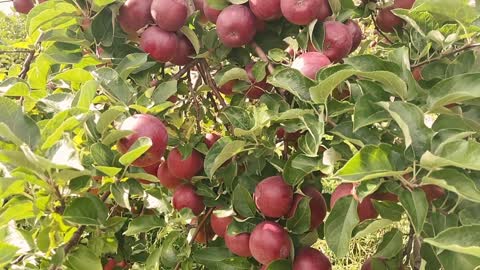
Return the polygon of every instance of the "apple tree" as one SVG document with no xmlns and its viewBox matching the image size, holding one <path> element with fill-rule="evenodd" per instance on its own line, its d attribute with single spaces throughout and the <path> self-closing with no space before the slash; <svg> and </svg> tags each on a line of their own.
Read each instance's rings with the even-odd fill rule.
<svg viewBox="0 0 480 270">
<path fill-rule="evenodd" d="M 325 0 L 13 0 L 14 9 L 25 16 L 27 39 L 3 45 L 0 54 L 17 53 L 23 57 L 18 65 L 0 69 L 0 266 L 9 269 L 108 269 L 265 269 L 272 270 L 385 269 L 475 270 L 480 264 L 480 117 L 479 6 L 466 0 L 381 0 L 377 1 Z M 351 241 L 372 235 L 378 236 L 378 242 L 371 246 L 361 265 L 342 266 L 338 261 L 351 253 Z"/>
</svg>

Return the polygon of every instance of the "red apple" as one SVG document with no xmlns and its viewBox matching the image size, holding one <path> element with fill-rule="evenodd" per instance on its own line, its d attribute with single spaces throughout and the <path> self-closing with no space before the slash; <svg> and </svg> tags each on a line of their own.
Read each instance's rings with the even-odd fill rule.
<svg viewBox="0 0 480 270">
<path fill-rule="evenodd" d="M 343 23 L 333 21 L 329 21 L 324 23 L 325 34 L 323 46 L 323 54 L 329 58 L 331 62 L 338 62 L 349 54 L 352 48 L 352 37 L 347 27 Z"/>
<path fill-rule="evenodd" d="M 219 89 L 220 92 L 228 96 L 233 94 L 233 88 L 235 84 L 235 80 L 231 81 L 230 81 L 221 86 Z"/>
<path fill-rule="evenodd" d="M 151 139 L 153 145 L 142 156 L 133 162 L 133 165 L 139 167 L 146 167 L 159 162 L 165 151 L 168 141 L 168 136 L 167 131 L 163 123 L 157 118 L 151 115 L 143 114 L 137 114 L 126 119 L 120 127 L 120 130 L 132 131 L 133 133 L 119 140 L 117 147 L 120 153 L 127 153 L 129 149 L 140 137 L 147 137 Z"/>
<path fill-rule="evenodd" d="M 394 6 L 390 6 L 380 10 L 377 15 L 376 18 L 376 22 L 380 30 L 384 32 L 394 32 L 396 27 L 397 28 L 401 27 L 404 23 L 404 21 L 400 18 L 392 13 L 391 10 L 395 8 Z"/>
<path fill-rule="evenodd" d="M 339 199 L 346 196 L 351 195 L 353 196 L 355 200 L 360 201 L 356 192 L 356 184 L 348 183 L 342 183 L 335 189 L 331 196 L 330 204 L 330 208 L 333 209 L 336 202 Z M 378 213 L 374 207 L 371 200 L 371 196 L 368 196 L 363 199 L 363 201 L 358 204 L 357 210 L 360 221 L 376 218 L 378 215 Z"/>
<path fill-rule="evenodd" d="M 242 233 L 235 235 L 231 235 L 227 233 L 225 235 L 225 243 L 228 249 L 234 254 L 241 257 L 248 257 L 252 256 L 251 252 L 249 247 L 250 233 Z"/>
<path fill-rule="evenodd" d="M 444 196 L 446 193 L 444 189 L 438 186 L 434 185 L 425 185 L 420 187 L 425 193 L 428 201 L 430 202 L 440 198 Z"/>
<path fill-rule="evenodd" d="M 162 162 L 158 168 L 156 174 L 157 178 L 158 178 L 161 185 L 162 185 L 168 189 L 174 190 L 175 189 L 182 184 L 182 180 L 172 175 L 171 174 L 168 168 L 167 162 Z"/>
<path fill-rule="evenodd" d="M 273 218 L 278 218 L 283 216 L 287 214 L 292 206 L 293 198 L 293 192 L 292 187 L 285 182 L 281 176 L 273 176 L 265 179 L 258 183 L 255 189 L 254 196 L 255 203 L 257 207 L 265 216 Z"/>
<path fill-rule="evenodd" d="M 257 17 L 262 20 L 268 21 L 277 19 L 281 18 L 282 14 L 281 8 L 280 5 L 280 0 L 250 0 L 249 5 L 251 10 L 255 15 Z"/>
<path fill-rule="evenodd" d="M 123 30 L 127 33 L 135 33 L 142 28 L 147 25 L 153 22 L 150 11 L 152 0 L 127 0 L 122 6 L 119 11 L 119 14 L 117 18 L 120 25 Z"/>
<path fill-rule="evenodd" d="M 414 78 L 416 81 L 420 81 L 423 80 L 422 69 L 422 67 L 415 67 L 412 72 L 412 74 Z"/>
<path fill-rule="evenodd" d="M 116 263 L 115 259 L 111 258 L 109 259 L 108 259 L 107 263 L 104 265 L 103 270 L 114 270 L 115 266 L 116 268 Z"/>
<path fill-rule="evenodd" d="M 317 17 L 318 20 L 321 21 L 325 21 L 325 19 L 333 14 L 328 0 L 321 0 L 320 3 L 321 5 L 318 11 L 319 13 Z"/>
<path fill-rule="evenodd" d="M 272 86 L 266 82 L 266 76 L 262 81 L 258 82 L 256 81 L 253 72 L 254 63 L 249 63 L 245 68 L 247 75 L 249 79 L 252 84 L 250 88 L 247 91 L 246 96 L 250 99 L 259 99 L 265 92 L 266 91 L 270 90 Z"/>
<path fill-rule="evenodd" d="M 412 8 L 415 2 L 415 0 L 395 0 L 393 5 L 395 8 L 410 9 Z"/>
<path fill-rule="evenodd" d="M 352 47 L 350 52 L 352 52 L 356 50 L 360 44 L 362 39 L 362 31 L 360 27 L 356 21 L 349 19 L 345 24 L 352 38 Z"/>
<path fill-rule="evenodd" d="M 16 11 L 23 14 L 28 14 L 33 7 L 34 7 L 34 2 L 31 0 L 13 0 L 13 6 Z"/>
<path fill-rule="evenodd" d="M 185 0 L 153 0 L 151 7 L 151 15 L 158 27 L 166 31 L 178 31 L 185 23 L 188 16 L 188 8 Z"/>
<path fill-rule="evenodd" d="M 185 35 L 179 33 L 178 38 L 177 49 L 175 54 L 171 62 L 176 65 L 180 65 L 182 66 L 187 64 L 192 61 L 191 55 L 195 54 L 195 51 L 190 41 Z"/>
<path fill-rule="evenodd" d="M 375 191 L 371 196 L 371 198 L 376 200 L 385 201 L 397 202 L 399 201 L 398 196 L 392 193 L 388 192 L 383 192 Z"/>
<path fill-rule="evenodd" d="M 230 216 L 226 217 L 219 217 L 214 213 L 213 212 L 210 218 L 210 222 L 213 230 L 219 237 L 225 237 L 226 232 L 229 224 L 232 222 L 233 218 L 233 217 Z"/>
<path fill-rule="evenodd" d="M 286 230 L 277 223 L 270 221 L 264 221 L 256 226 L 250 236 L 249 246 L 252 256 L 260 263 L 266 265 L 270 264 L 273 261 L 280 259 L 285 259 L 289 257 L 292 246 L 291 240 Z"/>
<path fill-rule="evenodd" d="M 307 186 L 302 189 L 302 192 L 310 198 L 309 204 L 311 212 L 311 224 L 310 229 L 312 230 L 316 228 L 323 223 L 326 216 L 327 210 L 327 206 L 325 200 L 323 196 L 315 187 L 311 186 Z M 304 196 L 300 194 L 294 194 L 294 201 L 292 207 L 287 215 L 288 218 L 293 217 L 298 207 L 299 202 Z"/>
<path fill-rule="evenodd" d="M 307 247 L 300 250 L 297 254 L 293 263 L 293 270 L 321 270 L 331 270 L 332 268 L 331 264 L 329 260 L 323 253 L 318 250 L 308 247 Z"/>
<path fill-rule="evenodd" d="M 242 46 L 247 44 L 252 41 L 256 33 L 255 17 L 248 7 L 241 5 L 231 5 L 222 10 L 222 11 L 218 17 L 216 24 L 217 26 L 217 32 L 220 40 L 225 46 L 233 48 Z"/>
<path fill-rule="evenodd" d="M 208 5 L 208 1 L 204 0 L 203 7 L 203 11 L 205 16 L 208 20 L 209 21 L 213 23 L 216 23 L 219 16 L 222 11 L 223 10 L 218 10 L 213 8 Z"/>
<path fill-rule="evenodd" d="M 178 178 L 182 179 L 186 179 L 188 180 L 199 173 L 203 168 L 203 157 L 198 151 L 194 150 L 192 152 L 187 158 L 183 159 L 181 152 L 176 148 L 169 153 L 167 160 L 169 170 L 172 175 Z"/>
<path fill-rule="evenodd" d="M 178 44 L 178 39 L 175 33 L 167 32 L 156 26 L 151 26 L 144 31 L 141 37 L 140 43 L 140 47 L 153 58 L 158 61 L 165 63 L 171 60 L 175 55 L 177 50 Z"/>
<path fill-rule="evenodd" d="M 297 25 L 307 25 L 320 16 L 320 11 L 324 5 L 321 0 L 281 0 L 281 10 L 284 17 L 290 22 Z"/>
<path fill-rule="evenodd" d="M 322 53 L 318 52 L 310 52 L 299 55 L 292 63 L 292 68 L 299 70 L 303 75 L 315 81 L 317 72 L 324 67 L 331 64 L 330 59 Z"/>
<path fill-rule="evenodd" d="M 209 133 L 205 135 L 205 137 L 204 141 L 207 146 L 208 149 L 210 149 L 221 137 L 222 136 L 216 133 Z"/>
<path fill-rule="evenodd" d="M 179 211 L 182 209 L 187 208 L 191 209 L 195 215 L 199 215 L 205 208 L 205 206 L 203 202 L 202 197 L 197 194 L 193 185 L 185 184 L 178 187 L 175 191 L 172 198 L 172 203 L 174 208 Z"/>
</svg>

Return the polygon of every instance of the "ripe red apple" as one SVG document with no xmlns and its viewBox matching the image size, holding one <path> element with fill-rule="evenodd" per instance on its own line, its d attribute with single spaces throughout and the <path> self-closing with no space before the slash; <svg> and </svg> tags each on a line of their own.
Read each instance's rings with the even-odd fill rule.
<svg viewBox="0 0 480 270">
<path fill-rule="evenodd" d="M 248 257 L 252 256 L 251 252 L 249 247 L 250 233 L 242 233 L 235 235 L 231 235 L 227 233 L 225 235 L 225 243 L 228 249 L 234 254 L 238 256 L 244 257 Z"/>
<path fill-rule="evenodd" d="M 277 223 L 270 221 L 264 221 L 256 226 L 250 236 L 249 246 L 252 256 L 261 264 L 267 265 L 275 260 L 288 258 L 292 247 L 292 243 L 287 231 Z"/>
<path fill-rule="evenodd" d="M 120 25 L 123 30 L 127 33 L 135 33 L 142 28 L 147 25 L 154 22 L 151 16 L 150 8 L 153 0 L 127 0 L 122 6 L 119 11 L 119 14 L 117 18 Z"/>
<path fill-rule="evenodd" d="M 115 259 L 111 258 L 109 259 L 108 259 L 107 263 L 104 265 L 103 270 L 114 270 L 115 266 L 116 268 L 116 263 Z"/>
<path fill-rule="evenodd" d="M 167 188 L 168 189 L 174 190 L 175 189 L 182 184 L 182 180 L 172 175 L 171 174 L 168 168 L 167 162 L 162 162 L 158 168 L 156 174 L 156 175 L 159 180 L 160 184 Z"/>
<path fill-rule="evenodd" d="M 362 39 L 362 31 L 360 27 L 356 21 L 349 19 L 345 24 L 352 38 L 352 47 L 350 52 L 352 52 L 356 50 L 360 44 Z"/>
<path fill-rule="evenodd" d="M 412 72 L 412 74 L 414 78 L 416 81 L 420 81 L 423 80 L 422 69 L 422 67 L 415 67 Z"/>
<path fill-rule="evenodd" d="M 293 264 L 293 270 L 308 270 L 312 269 L 321 270 L 331 270 L 332 268 L 331 264 L 329 260 L 323 253 L 318 250 L 314 249 L 310 247 L 307 247 L 300 250 L 295 257 Z"/>
<path fill-rule="evenodd" d="M 250 88 L 247 91 L 246 96 L 250 99 L 259 99 L 265 92 L 266 91 L 270 90 L 272 86 L 266 82 L 266 76 L 262 81 L 258 82 L 256 81 L 253 72 L 254 63 L 250 63 L 246 65 L 245 69 L 247 73 L 247 75 L 249 79 L 252 84 Z"/>
<path fill-rule="evenodd" d="M 397 202 L 399 201 L 398 196 L 392 193 L 388 192 L 384 192 L 376 191 L 371 196 L 371 198 L 376 200 L 385 201 Z"/>
<path fill-rule="evenodd" d="M 20 13 L 24 14 L 28 14 L 30 11 L 34 6 L 34 2 L 31 0 L 13 0 L 13 5 L 15 10 Z"/>
<path fill-rule="evenodd" d="M 210 218 L 210 222 L 213 230 L 219 237 L 225 237 L 226 232 L 229 224 L 232 222 L 233 218 L 233 217 L 230 216 L 226 217 L 219 217 L 214 213 L 213 212 Z"/>
<path fill-rule="evenodd" d="M 165 63 L 171 60 L 175 55 L 177 50 L 178 44 L 178 39 L 175 33 L 167 32 L 156 26 L 151 26 L 144 31 L 141 37 L 140 43 L 140 47 L 153 58 L 158 61 Z"/>
<path fill-rule="evenodd" d="M 176 65 L 180 65 L 182 66 L 187 64 L 192 61 L 191 54 L 192 56 L 195 52 L 193 46 L 190 41 L 185 35 L 181 34 L 177 35 L 178 39 L 177 48 L 176 52 L 171 62 Z"/>
<path fill-rule="evenodd" d="M 197 194 L 193 185 L 185 184 L 178 187 L 175 191 L 172 198 L 173 207 L 179 211 L 182 209 L 187 208 L 191 209 L 195 215 L 199 215 L 205 208 L 205 206 L 203 202 L 202 197 Z"/>
<path fill-rule="evenodd" d="M 322 53 L 318 52 L 309 52 L 300 55 L 294 60 L 292 64 L 292 68 L 299 70 L 303 75 L 315 81 L 317 72 L 324 67 L 330 65 L 331 63 L 330 59 Z"/>
<path fill-rule="evenodd" d="M 124 130 L 132 131 L 133 133 L 119 140 L 117 147 L 120 153 L 127 153 L 129 149 L 140 137 L 147 137 L 151 139 L 153 145 L 142 156 L 133 162 L 133 165 L 139 167 L 146 167 L 154 164 L 160 161 L 165 151 L 168 141 L 168 136 L 167 131 L 163 123 L 157 118 L 151 115 L 143 114 L 137 114 L 126 119 L 121 125 L 119 129 Z"/>
<path fill-rule="evenodd" d="M 356 185 L 349 183 L 342 183 L 335 189 L 331 196 L 330 207 L 332 210 L 337 200 L 341 198 L 349 195 L 353 196 L 355 200 L 360 201 L 356 192 Z M 367 219 L 372 219 L 377 217 L 378 213 L 374 207 L 371 200 L 371 196 L 366 196 L 362 202 L 358 204 L 357 210 L 360 221 Z"/>
<path fill-rule="evenodd" d="M 208 20 L 209 21 L 213 23 L 216 23 L 219 16 L 222 11 L 223 10 L 218 10 L 213 8 L 208 5 L 208 1 L 204 0 L 203 7 L 203 11 L 205 16 Z"/>
<path fill-rule="evenodd" d="M 217 26 L 217 32 L 220 40 L 225 46 L 234 48 L 236 47 L 240 47 L 247 44 L 252 41 L 256 33 L 255 17 L 248 7 L 241 5 L 231 5 L 222 10 L 222 11 L 218 17 L 216 24 Z"/>
<path fill-rule="evenodd" d="M 293 191 L 292 187 L 285 182 L 281 176 L 273 176 L 265 179 L 258 183 L 255 189 L 254 195 L 254 199 L 257 207 L 265 216 L 273 218 L 278 218 L 283 216 L 287 214 L 292 206 L 293 198 Z"/>
<path fill-rule="evenodd" d="M 324 23 L 325 36 L 323 46 L 323 54 L 329 58 L 331 62 L 338 62 L 349 54 L 352 48 L 352 37 L 347 27 L 343 24 L 339 22 L 333 21 L 329 21 Z M 309 46 L 309 51 L 317 51 L 313 46 Z"/>
<path fill-rule="evenodd" d="M 393 6 L 395 6 L 395 8 L 410 9 L 412 8 L 415 2 L 415 0 L 395 0 Z"/>
<path fill-rule="evenodd" d="M 277 19 L 281 18 L 282 14 L 281 8 L 280 5 L 280 0 L 250 0 L 249 5 L 251 10 L 255 15 L 257 17 L 262 20 L 268 21 Z"/>
<path fill-rule="evenodd" d="M 317 17 L 318 20 L 321 21 L 325 21 L 325 19 L 333 14 L 328 0 L 321 0 L 320 3 L 321 5 L 318 11 L 319 13 Z"/>
<path fill-rule="evenodd" d="M 265 21 L 262 20 L 256 17 L 255 19 L 256 33 L 261 33 L 265 31 L 267 26 L 265 22 Z"/>
<path fill-rule="evenodd" d="M 380 10 L 377 15 L 376 17 L 376 21 L 378 26 L 381 31 L 386 32 L 394 32 L 396 27 L 397 28 L 401 27 L 404 23 L 404 21 L 400 18 L 392 13 L 391 10 L 395 8 L 394 6 L 390 6 Z"/>
<path fill-rule="evenodd" d="M 425 193 L 428 201 L 430 202 L 440 198 L 444 196 L 446 193 L 444 189 L 438 186 L 434 185 L 425 185 L 420 187 Z"/>
<path fill-rule="evenodd" d="M 228 96 L 233 94 L 233 88 L 235 84 L 235 80 L 231 81 L 230 81 L 221 86 L 219 89 L 220 92 Z"/>
<path fill-rule="evenodd" d="M 221 137 L 222 136 L 216 133 L 209 133 L 205 135 L 205 137 L 204 141 L 207 146 L 208 149 L 210 149 Z"/>
<path fill-rule="evenodd" d="M 187 158 L 183 159 L 181 152 L 176 148 L 169 153 L 167 160 L 169 170 L 172 175 L 178 178 L 182 179 L 186 179 L 188 180 L 199 173 L 203 168 L 203 157 L 198 151 L 194 150 L 192 152 Z"/>
<path fill-rule="evenodd" d="M 312 230 L 316 228 L 323 223 L 326 216 L 327 210 L 327 206 L 325 200 L 323 196 L 315 187 L 311 186 L 307 186 L 302 189 L 302 192 L 310 198 L 309 204 L 311 212 L 311 224 L 310 229 Z M 305 197 L 300 194 L 294 194 L 294 200 L 293 205 L 289 212 L 287 216 L 288 218 L 293 217 L 298 207 L 300 200 Z"/>
<path fill-rule="evenodd" d="M 151 7 L 151 15 L 158 27 L 166 31 L 178 31 L 185 23 L 188 16 L 188 8 L 185 0 L 153 0 Z"/>
<path fill-rule="evenodd" d="M 297 25 L 306 25 L 310 23 L 315 19 L 320 16 L 320 10 L 324 5 L 320 2 L 323 0 L 281 0 L 281 10 L 284 17 L 290 22 Z"/>
</svg>

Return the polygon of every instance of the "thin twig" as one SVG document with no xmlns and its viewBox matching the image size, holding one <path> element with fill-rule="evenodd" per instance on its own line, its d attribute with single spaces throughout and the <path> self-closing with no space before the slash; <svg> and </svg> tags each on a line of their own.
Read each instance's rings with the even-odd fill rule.
<svg viewBox="0 0 480 270">
<path fill-rule="evenodd" d="M 330 117 L 326 116 L 325 119 L 327 123 L 328 124 L 335 128 L 337 125 Z"/>
<path fill-rule="evenodd" d="M 214 208 L 210 208 L 204 216 L 202 220 L 200 220 L 197 226 L 193 235 L 188 244 L 190 245 L 194 242 L 201 230 L 201 229 L 207 220 L 208 219 L 209 219 L 214 210 Z M 181 262 L 179 261 L 174 269 L 177 270 L 179 270 L 181 266 Z"/>
<path fill-rule="evenodd" d="M 374 24 L 376 30 L 380 35 L 386 39 L 388 43 L 393 44 L 393 41 L 389 39 L 387 35 L 382 31 L 380 29 L 375 19 L 373 11 L 371 14 L 371 18 Z"/>
<path fill-rule="evenodd" d="M 253 42 L 249 45 L 251 45 L 257 55 L 260 59 L 268 64 L 267 68 L 271 75 L 272 74 L 274 73 L 274 68 L 270 61 L 269 60 L 266 54 L 263 50 L 256 42 Z"/>
<path fill-rule="evenodd" d="M 28 72 L 30 70 L 31 64 L 35 57 L 35 53 L 38 47 L 39 48 L 40 47 L 43 37 L 44 33 L 42 32 L 38 37 L 35 43 L 34 44 L 34 49 L 30 51 L 27 57 L 24 62 L 23 67 L 18 77 L 22 79 L 25 79 Z"/>
<path fill-rule="evenodd" d="M 412 250 L 413 241 L 414 235 L 414 228 L 410 223 L 410 228 L 408 240 L 403 254 L 403 257 L 406 258 L 405 262 L 407 265 L 410 260 L 410 254 Z"/>
<path fill-rule="evenodd" d="M 227 104 L 221 95 L 218 87 L 213 79 L 211 74 L 210 73 L 209 67 L 206 61 L 202 60 L 199 64 L 198 67 L 203 80 L 209 85 L 212 90 L 214 94 L 220 102 L 221 106 L 226 109 L 227 105 Z"/>
<path fill-rule="evenodd" d="M 0 54 L 10 54 L 27 53 L 31 53 L 35 51 L 33 50 L 0 50 Z"/>
<path fill-rule="evenodd" d="M 411 66 L 412 69 L 418 67 L 428 64 L 432 62 L 440 60 L 444 58 L 445 57 L 473 48 L 480 47 L 480 43 L 476 43 L 472 44 L 468 44 L 457 49 L 447 52 L 443 53 L 437 57 L 432 58 Z"/>
<path fill-rule="evenodd" d="M 189 63 L 184 66 L 180 71 L 173 76 L 173 79 L 178 80 L 192 68 L 198 63 L 202 60 L 199 59 L 194 59 Z"/>
<path fill-rule="evenodd" d="M 188 74 L 188 87 L 190 91 L 191 98 L 193 99 L 193 104 L 195 108 L 196 117 L 196 128 L 197 134 L 201 134 L 201 126 L 200 107 L 198 101 L 197 92 L 198 88 L 200 85 L 200 78 L 198 77 L 195 83 L 195 86 L 192 86 L 191 77 L 190 71 Z"/>
</svg>

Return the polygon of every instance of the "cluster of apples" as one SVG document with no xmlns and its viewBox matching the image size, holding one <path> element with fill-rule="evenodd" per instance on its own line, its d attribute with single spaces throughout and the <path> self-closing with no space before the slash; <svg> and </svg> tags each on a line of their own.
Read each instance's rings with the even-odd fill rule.
<svg viewBox="0 0 480 270">
<path fill-rule="evenodd" d="M 34 4 L 39 4 L 44 2 L 48 0 L 37 0 L 39 1 L 31 0 L 13 0 L 13 5 L 15 10 L 20 13 L 24 14 L 28 14 L 30 11 L 36 5 Z"/>
<path fill-rule="evenodd" d="M 376 20 L 378 27 L 384 32 L 394 32 L 398 28 L 404 25 L 405 22 L 399 17 L 392 13 L 392 10 L 397 8 L 408 9 L 412 8 L 416 0 L 395 0 L 393 5 L 384 8 L 379 11 L 377 15 Z"/>
<path fill-rule="evenodd" d="M 163 63 L 170 62 L 177 65 L 184 65 L 192 60 L 190 57 L 194 52 L 193 46 L 186 36 L 179 31 L 181 27 L 185 24 L 190 12 L 186 1 L 182 0 L 127 0 L 120 9 L 117 19 L 122 29 L 129 34 L 135 34 L 140 30 L 147 27 L 141 35 L 140 42 L 140 47 L 153 58 L 158 61 Z"/>
</svg>

